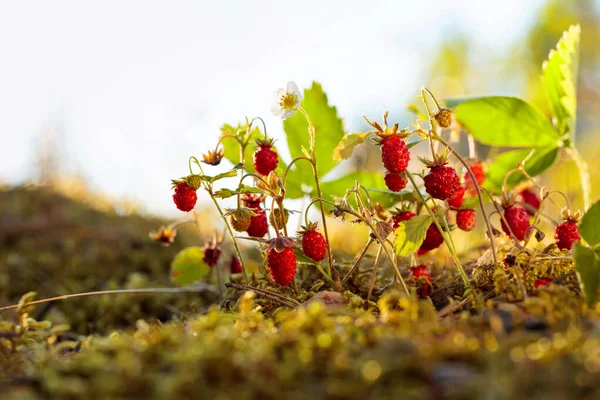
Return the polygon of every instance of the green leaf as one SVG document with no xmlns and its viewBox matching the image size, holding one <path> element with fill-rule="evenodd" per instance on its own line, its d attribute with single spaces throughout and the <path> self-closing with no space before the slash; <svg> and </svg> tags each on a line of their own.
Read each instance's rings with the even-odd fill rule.
<svg viewBox="0 0 600 400">
<path fill-rule="evenodd" d="M 581 30 L 579 25 L 572 25 L 568 30 L 564 32 L 555 49 L 551 50 L 547 59 L 542 66 L 542 84 L 546 91 L 550 105 L 556 119 L 556 125 L 560 135 L 573 132 L 576 116 L 577 100 L 576 95 L 577 77 L 579 58 L 579 48 L 580 34 Z"/>
<path fill-rule="evenodd" d="M 597 253 L 590 248 L 579 243 L 575 243 L 574 248 L 574 257 L 577 269 L 583 283 L 588 305 L 593 305 L 597 298 L 598 290 L 600 283 L 600 260 Z"/>
<path fill-rule="evenodd" d="M 465 101 L 459 105 L 455 112 L 457 119 L 472 135 L 476 139 L 485 144 L 496 146 L 519 147 L 556 147 L 559 139 L 552 126 L 539 109 L 516 97 L 491 96 Z"/>
<path fill-rule="evenodd" d="M 327 97 L 319 83 L 313 81 L 312 88 L 304 90 L 304 96 L 301 105 L 310 116 L 315 128 L 316 140 L 316 152 L 319 171 L 321 178 L 337 164 L 332 157 L 334 150 L 344 135 L 342 120 L 338 117 L 336 107 L 329 106 Z M 283 122 L 291 157 L 305 156 L 301 149 L 310 147 L 309 141 L 308 125 L 302 113 L 297 113 Z M 303 194 L 300 188 L 304 185 L 314 188 L 315 182 L 311 165 L 307 162 L 302 161 L 295 164 L 289 175 L 289 181 L 295 182 L 293 187 L 287 187 L 287 198 L 300 198 Z"/>
<path fill-rule="evenodd" d="M 581 236 L 589 245 L 593 247 L 597 246 L 600 242 L 600 200 L 590 207 L 582 218 L 579 227 L 579 232 Z"/>
<path fill-rule="evenodd" d="M 296 256 L 296 259 L 297 263 L 314 265 L 317 264 L 316 262 L 309 257 L 305 255 L 301 249 L 296 247 L 294 247 L 294 251 Z"/>
<path fill-rule="evenodd" d="M 511 170 L 517 168 L 517 161 L 523 161 L 532 151 L 532 149 L 519 149 L 503 153 L 498 156 L 487 166 L 486 179 L 484 183 L 484 187 L 495 192 L 500 192 L 506 174 Z M 533 176 L 537 176 L 547 169 L 556 161 L 558 154 L 558 148 L 544 148 L 540 149 L 533 149 L 534 153 L 525 163 L 525 168 L 529 175 Z M 526 179 L 523 174 L 515 172 L 511 174 L 507 182 L 508 189 L 512 187 Z"/>
<path fill-rule="evenodd" d="M 211 183 L 226 178 L 234 177 L 237 176 L 238 172 L 239 169 L 243 168 L 243 164 L 236 164 L 232 170 L 222 173 L 212 177 L 208 176 L 203 176 L 201 177 Z"/>
<path fill-rule="evenodd" d="M 419 215 L 421 216 L 416 216 L 407 221 L 403 221 L 399 223 L 398 227 L 395 231 L 396 237 L 394 241 L 395 247 L 395 251 L 398 256 L 406 256 L 415 253 L 423 242 L 425 238 L 427 230 L 433 221 L 432 217 L 428 215 Z"/>
<path fill-rule="evenodd" d="M 262 189 L 241 184 L 236 190 L 233 190 L 225 188 L 219 190 L 214 193 L 214 197 L 223 199 L 228 198 L 235 196 L 239 194 L 258 193 L 265 193 Z"/>
<path fill-rule="evenodd" d="M 372 134 L 370 131 L 365 133 L 354 133 L 346 134 L 338 144 L 333 151 L 333 159 L 337 162 L 350 158 L 352 155 L 355 147 L 361 144 L 365 141 L 368 136 Z"/>
<path fill-rule="evenodd" d="M 171 264 L 171 280 L 177 285 L 188 285 L 201 279 L 208 274 L 210 268 L 204 261 L 204 253 L 201 247 L 188 247 L 177 254 Z"/>
<path fill-rule="evenodd" d="M 463 97 L 457 97 L 447 98 L 442 100 L 442 104 L 447 108 L 455 108 L 461 104 L 467 101 L 480 99 L 486 96 L 465 96 Z"/>
</svg>

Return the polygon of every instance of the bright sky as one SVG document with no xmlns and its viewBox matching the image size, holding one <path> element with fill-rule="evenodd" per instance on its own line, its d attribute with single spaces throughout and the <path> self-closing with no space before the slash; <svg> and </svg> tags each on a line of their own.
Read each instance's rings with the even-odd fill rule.
<svg viewBox="0 0 600 400">
<path fill-rule="evenodd" d="M 63 153 L 67 171 L 83 173 L 92 188 L 113 196 L 134 198 L 151 212 L 172 215 L 174 210 L 169 189 L 169 179 L 186 174 L 188 156 L 201 154 L 215 143 L 222 122 L 236 123 L 246 116 L 262 116 L 274 136 L 281 137 L 281 121 L 269 114 L 271 93 L 291 79 L 302 88 L 318 79 L 350 129 L 361 114 L 378 115 L 386 107 L 393 111 L 403 107 L 423 84 L 421 69 L 427 66 L 441 38 L 458 28 L 482 45 L 496 49 L 508 48 L 526 29 L 544 0 L 462 1 L 409 1 L 307 0 L 294 2 L 276 1 L 81 1 L 4 1 L 0 2 L 0 182 L 18 183 L 35 176 L 36 143 L 53 123 L 64 124 Z"/>
</svg>

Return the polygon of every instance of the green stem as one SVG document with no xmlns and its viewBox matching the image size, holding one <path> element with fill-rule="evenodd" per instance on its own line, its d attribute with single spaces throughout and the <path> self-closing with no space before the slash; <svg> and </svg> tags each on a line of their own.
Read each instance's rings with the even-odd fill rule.
<svg viewBox="0 0 600 400">
<path fill-rule="evenodd" d="M 342 280 L 342 285 L 345 285 L 350 278 L 354 273 L 358 267 L 361 261 L 366 254 L 369 248 L 373 242 L 373 240 L 369 235 L 369 238 L 366 244 L 362 250 L 360 254 L 354 263 L 354 264 L 350 270 Z"/>
</svg>

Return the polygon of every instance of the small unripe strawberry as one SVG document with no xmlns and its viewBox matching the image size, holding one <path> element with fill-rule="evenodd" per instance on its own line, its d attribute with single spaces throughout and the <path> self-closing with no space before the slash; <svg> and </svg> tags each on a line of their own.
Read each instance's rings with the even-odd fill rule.
<svg viewBox="0 0 600 400">
<path fill-rule="evenodd" d="M 475 227 L 476 219 L 476 215 L 474 210 L 466 209 L 464 210 L 458 210 L 456 216 L 456 224 L 458 228 L 464 231 L 471 231 Z"/>
<path fill-rule="evenodd" d="M 426 191 L 432 197 L 436 199 L 445 200 L 451 198 L 460 185 L 460 180 L 454 168 L 443 165 L 431 166 L 428 174 L 424 178 L 424 183 Z"/>
<path fill-rule="evenodd" d="M 581 238 L 578 230 L 578 226 L 576 221 L 572 220 L 567 220 L 556 226 L 555 231 L 555 242 L 558 248 L 562 250 L 570 250 L 575 242 L 579 241 Z"/>
<path fill-rule="evenodd" d="M 523 203 L 528 205 L 530 207 L 524 207 L 526 211 L 529 215 L 533 216 L 539 208 L 541 203 L 540 199 L 537 194 L 533 191 L 529 188 L 522 190 L 519 194 Z"/>
<path fill-rule="evenodd" d="M 242 269 L 241 263 L 238 257 L 236 256 L 232 256 L 230 263 L 230 273 L 233 274 L 238 274 L 243 272 Z"/>
<path fill-rule="evenodd" d="M 250 225 L 246 231 L 249 236 L 256 237 L 260 238 L 265 236 L 268 232 L 268 226 L 267 217 L 264 211 L 260 208 L 256 208 L 252 210 L 258 215 L 251 217 Z"/>
<path fill-rule="evenodd" d="M 252 216 L 255 216 L 255 213 L 250 208 L 244 207 L 240 207 L 234 210 L 229 210 L 227 214 L 230 216 L 230 223 L 233 229 L 239 232 L 246 232 L 250 225 Z"/>
<path fill-rule="evenodd" d="M 469 164 L 470 169 L 475 177 L 477 183 L 480 187 L 484 183 L 486 178 L 485 171 L 485 166 L 483 162 L 479 161 L 476 161 Z M 467 191 L 471 194 L 475 194 L 475 187 L 472 179 L 468 171 L 464 171 L 464 185 Z"/>
<path fill-rule="evenodd" d="M 536 289 L 547 285 L 551 283 L 553 280 L 554 279 L 546 278 L 540 278 L 536 280 L 534 284 Z"/>
<path fill-rule="evenodd" d="M 280 208 L 275 208 L 270 212 L 269 217 L 269 221 L 271 226 L 277 229 L 283 229 L 284 226 L 286 226 L 289 219 L 289 212 L 287 209 L 283 209 L 283 213 Z"/>
<path fill-rule="evenodd" d="M 391 135 L 386 137 L 382 138 L 381 143 L 382 161 L 384 166 L 389 172 L 399 174 L 403 172 L 407 169 L 410 158 L 410 153 L 403 139 L 398 135 Z"/>
<path fill-rule="evenodd" d="M 449 109 L 443 108 L 436 112 L 433 116 L 438 125 L 443 128 L 447 128 L 451 125 L 452 119 L 452 111 Z"/>
<path fill-rule="evenodd" d="M 406 187 L 407 183 L 407 181 L 402 175 L 393 173 L 387 173 L 385 176 L 385 181 L 386 185 L 391 191 L 395 192 L 399 192 Z"/>
<path fill-rule="evenodd" d="M 428 269 L 425 265 L 420 265 L 416 267 L 411 267 L 412 276 L 416 281 L 424 283 L 417 291 L 420 297 L 428 297 L 431 292 L 431 278 L 430 273 Z"/>
<path fill-rule="evenodd" d="M 280 253 L 274 248 L 268 251 L 268 265 L 271 276 L 275 282 L 283 286 L 289 285 L 292 281 L 296 272 L 296 256 L 293 247 L 284 247 Z"/>
<path fill-rule="evenodd" d="M 400 222 L 409 220 L 415 216 L 416 216 L 416 214 L 410 211 L 401 211 L 396 214 L 392 216 L 392 220 L 393 228 L 394 230 L 398 228 Z"/>
<path fill-rule="evenodd" d="M 273 142 L 269 140 L 257 140 L 258 147 L 253 156 L 253 162 L 255 170 L 260 174 L 266 176 L 276 168 L 278 164 L 278 157 L 276 152 L 272 150 Z"/>
<path fill-rule="evenodd" d="M 425 238 L 419 249 L 417 253 L 418 255 L 422 255 L 441 246 L 444 241 L 442 234 L 434 223 L 432 223 L 427 230 Z"/>
<path fill-rule="evenodd" d="M 451 207 L 456 208 L 460 208 L 462 205 L 465 193 L 465 188 L 463 185 L 459 185 L 459 186 L 454 193 L 447 201 L 448 205 Z"/>
<path fill-rule="evenodd" d="M 189 187 L 186 182 L 181 182 L 176 185 L 175 190 L 173 197 L 174 202 L 178 209 L 182 211 L 187 212 L 191 211 L 194 207 L 197 201 L 197 195 L 196 191 Z"/>
<path fill-rule="evenodd" d="M 185 178 L 185 181 L 191 189 L 196 190 L 200 188 L 202 181 L 202 177 L 201 179 L 200 175 L 197 175 L 193 174 L 195 175 L 190 175 Z"/>
<path fill-rule="evenodd" d="M 522 241 L 525 237 L 530 226 L 530 221 L 529 216 L 527 212 L 523 207 L 519 206 L 512 205 L 505 208 L 504 213 L 504 217 L 501 222 L 502 229 L 510 238 L 510 231 L 511 229 L 517 240 Z M 508 224 L 508 227 L 504 221 L 505 219 Z"/>
<path fill-rule="evenodd" d="M 302 227 L 302 229 L 299 233 L 301 237 L 302 249 L 305 255 L 306 255 L 313 260 L 318 262 L 324 259 L 326 254 L 327 249 L 327 245 L 325 240 L 322 234 L 316 230 L 318 224 L 314 223 L 310 223 L 307 227 Z"/>
</svg>

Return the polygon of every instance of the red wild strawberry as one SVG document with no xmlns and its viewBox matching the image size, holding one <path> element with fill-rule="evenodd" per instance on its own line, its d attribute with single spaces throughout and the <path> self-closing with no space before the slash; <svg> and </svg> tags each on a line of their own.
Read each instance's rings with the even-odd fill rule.
<svg viewBox="0 0 600 400">
<path fill-rule="evenodd" d="M 519 194 L 523 203 L 528 205 L 524 207 L 526 211 L 529 215 L 533 216 L 539 208 L 541 203 L 540 199 L 536 193 L 529 188 L 522 190 Z"/>
<path fill-rule="evenodd" d="M 258 194 L 245 194 L 241 196 L 241 199 L 246 206 L 247 207 L 252 209 L 257 208 L 261 208 L 261 203 L 264 198 L 262 195 Z"/>
<path fill-rule="evenodd" d="M 423 286 L 418 289 L 418 294 L 422 297 L 428 297 L 431 292 L 431 278 L 430 273 L 425 265 L 419 265 L 419 266 L 411 268 L 412 276 L 418 282 L 422 282 Z"/>
<path fill-rule="evenodd" d="M 215 267 L 218 263 L 221 253 L 220 246 L 219 248 L 220 243 L 213 241 L 211 241 L 206 243 L 203 249 L 204 255 L 203 261 L 211 267 Z"/>
<path fill-rule="evenodd" d="M 318 224 L 314 223 L 310 223 L 307 227 L 302 227 L 302 229 L 299 233 L 301 237 L 302 249 L 305 255 L 306 255 L 313 260 L 318 262 L 324 259 L 326 254 L 327 249 L 327 245 L 325 240 L 322 234 L 316 230 Z"/>
<path fill-rule="evenodd" d="M 456 216 L 456 223 L 459 229 L 466 231 L 471 231 L 475 227 L 476 217 L 474 210 L 468 209 L 463 210 L 458 210 Z"/>
<path fill-rule="evenodd" d="M 479 161 L 474 162 L 469 164 L 470 169 L 475 177 L 477 183 L 480 187 L 484 183 L 486 178 L 485 171 L 485 166 L 483 162 Z M 475 193 L 475 186 L 471 177 L 467 170 L 465 171 L 464 176 L 465 187 L 471 194 Z"/>
<path fill-rule="evenodd" d="M 409 220 L 415 216 L 416 216 L 416 214 L 410 211 L 401 211 L 396 214 L 392 216 L 392 220 L 393 228 L 394 230 L 398 228 L 400 222 Z"/>
<path fill-rule="evenodd" d="M 255 152 L 253 156 L 253 162 L 255 170 L 260 174 L 266 176 L 276 168 L 278 164 L 278 157 L 276 152 L 272 150 L 273 145 L 273 141 L 269 139 L 263 140 L 257 140 L 258 149 Z"/>
<path fill-rule="evenodd" d="M 385 181 L 386 185 L 391 191 L 395 192 L 399 192 L 406 187 L 407 183 L 407 181 L 402 175 L 393 173 L 387 173 L 385 176 Z"/>
<path fill-rule="evenodd" d="M 424 177 L 424 183 L 426 191 L 432 197 L 436 199 L 445 200 L 451 198 L 460 185 L 460 181 L 455 169 L 444 165 L 437 166 L 430 166 L 430 172 Z"/>
<path fill-rule="evenodd" d="M 520 241 L 524 240 L 525 237 L 530 226 L 530 221 L 529 216 L 524 208 L 520 206 L 511 205 L 505 208 L 504 213 L 504 219 L 502 219 L 501 224 L 503 230 L 510 238 L 510 229 L 519 242 Z M 508 225 L 508 227 L 504 221 L 505 218 Z"/>
<path fill-rule="evenodd" d="M 564 221 L 555 228 L 555 242 L 558 248 L 562 250 L 570 250 L 575 242 L 579 241 L 581 238 L 579 233 L 577 224 L 581 215 L 580 211 L 572 214 L 570 210 L 564 209 L 562 214 Z"/>
<path fill-rule="evenodd" d="M 174 202 L 178 209 L 182 211 L 187 212 L 191 211 L 194 207 L 197 201 L 197 195 L 196 190 L 192 189 L 186 182 L 179 182 L 175 187 L 175 193 L 173 194 L 173 198 Z"/>
<path fill-rule="evenodd" d="M 452 196 L 447 200 L 448 205 L 451 207 L 456 208 L 460 208 L 462 205 L 465 193 L 465 187 L 461 184 L 456 190 Z"/>
<path fill-rule="evenodd" d="M 425 238 L 419 249 L 417 253 L 418 255 L 422 255 L 441 246 L 444 241 L 443 237 L 441 233 L 435 224 L 436 223 L 432 223 L 427 230 Z"/>
<path fill-rule="evenodd" d="M 264 237 L 268 232 L 268 223 L 266 214 L 264 210 L 259 207 L 252 210 L 258 215 L 251 217 L 250 225 L 247 230 L 248 235 L 254 237 Z"/>
<path fill-rule="evenodd" d="M 403 139 L 398 135 L 392 135 L 383 138 L 381 142 L 382 160 L 384 166 L 389 172 L 399 174 L 403 172 L 407 169 L 410 158 L 410 153 Z"/>
<path fill-rule="evenodd" d="M 241 263 L 238 257 L 236 256 L 232 256 L 230 263 L 230 273 L 233 274 L 238 274 L 243 272 L 242 269 Z"/>
<path fill-rule="evenodd" d="M 268 265 L 271 276 L 275 282 L 283 286 L 289 285 L 292 281 L 296 272 L 296 256 L 293 247 L 284 247 L 282 251 L 278 252 L 275 247 L 268 251 Z"/>
<path fill-rule="evenodd" d="M 540 287 L 546 286 L 546 285 L 550 284 L 553 280 L 554 279 L 546 278 L 540 278 L 536 280 L 534 284 L 536 289 Z"/>
</svg>

